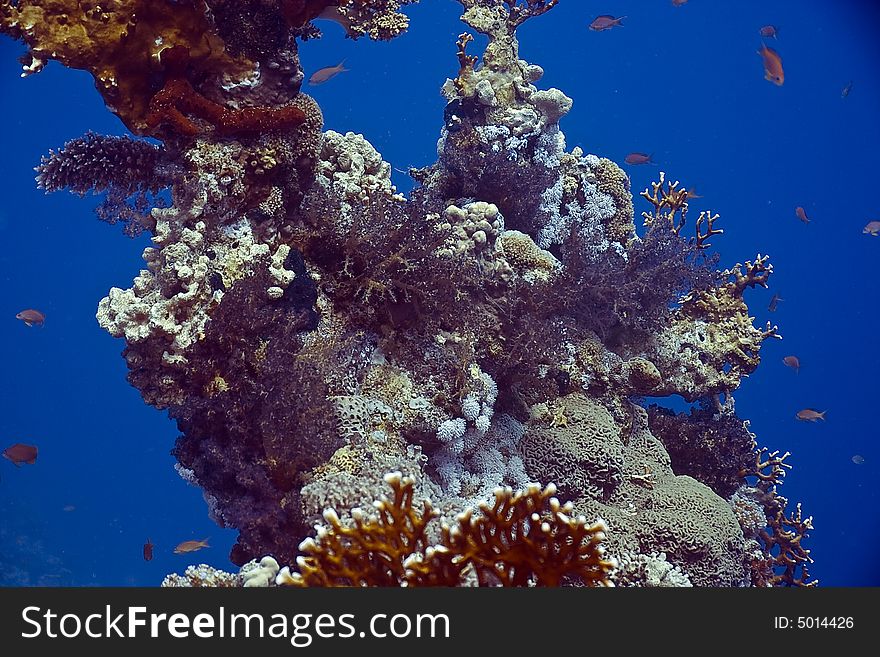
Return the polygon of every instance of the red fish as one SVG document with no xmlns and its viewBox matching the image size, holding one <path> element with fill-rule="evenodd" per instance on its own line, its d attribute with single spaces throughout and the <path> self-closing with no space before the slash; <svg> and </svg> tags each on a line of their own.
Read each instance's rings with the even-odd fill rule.
<svg viewBox="0 0 880 657">
<path fill-rule="evenodd" d="M 30 464 L 34 464 L 38 454 L 38 447 L 30 445 L 17 443 L 5 449 L 2 453 L 3 457 L 9 460 L 18 467 L 23 463 Z"/>
<path fill-rule="evenodd" d="M 308 81 L 308 84 L 313 86 L 325 83 L 340 73 L 350 71 L 344 65 L 345 60 L 344 60 L 335 66 L 330 66 L 322 68 L 314 72 L 310 77 Z"/>
<path fill-rule="evenodd" d="M 593 31 L 604 31 L 612 28 L 616 26 L 622 26 L 621 22 L 626 16 L 616 18 L 610 15 L 600 15 L 593 20 L 589 26 L 589 29 Z"/>
<path fill-rule="evenodd" d="M 806 422 L 816 422 L 820 420 L 825 421 L 825 415 L 827 411 L 820 412 L 813 409 L 808 408 L 798 411 L 796 414 L 797 419 Z"/>
<path fill-rule="evenodd" d="M 143 547 L 143 558 L 147 561 L 151 561 L 153 557 L 153 553 L 154 543 L 153 545 L 148 537 L 147 541 Z"/>
<path fill-rule="evenodd" d="M 759 34 L 763 37 L 768 38 L 772 38 L 776 39 L 778 34 L 778 28 L 773 25 L 765 25 L 759 29 Z"/>
<path fill-rule="evenodd" d="M 703 195 L 701 195 L 697 194 L 694 187 L 692 187 L 688 189 L 686 198 L 689 199 L 694 199 L 703 198 Z"/>
<path fill-rule="evenodd" d="M 803 207 L 799 206 L 795 208 L 795 213 L 799 220 L 806 224 L 810 224 L 810 220 L 807 216 L 805 211 Z"/>
<path fill-rule="evenodd" d="M 28 326 L 43 326 L 45 319 L 45 315 L 40 311 L 32 309 L 26 309 L 16 314 L 15 318 L 24 322 Z"/>
<path fill-rule="evenodd" d="M 785 365 L 795 370 L 796 373 L 799 373 L 800 364 L 797 356 L 790 355 L 783 358 L 783 361 Z"/>
<path fill-rule="evenodd" d="M 784 73 L 781 56 L 774 50 L 762 43 L 762 49 L 756 52 L 763 58 L 765 75 L 765 79 L 773 83 L 778 86 L 782 86 L 784 82 Z"/>
<path fill-rule="evenodd" d="M 199 541 L 193 540 L 185 541 L 176 546 L 173 552 L 176 554 L 183 554 L 197 551 L 201 549 L 210 547 L 208 544 L 208 538 Z"/>
<path fill-rule="evenodd" d="M 649 154 L 637 152 L 632 152 L 626 156 L 624 160 L 626 164 L 635 165 L 650 164 L 654 164 L 652 158 L 652 154 Z"/>
<path fill-rule="evenodd" d="M 682 6 L 687 3 L 688 0 L 672 0 L 672 5 L 676 7 Z"/>
</svg>

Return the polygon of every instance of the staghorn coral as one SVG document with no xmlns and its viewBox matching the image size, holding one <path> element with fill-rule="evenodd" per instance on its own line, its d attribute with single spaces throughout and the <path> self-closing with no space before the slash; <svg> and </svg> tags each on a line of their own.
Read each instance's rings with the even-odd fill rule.
<svg viewBox="0 0 880 657">
<path fill-rule="evenodd" d="M 461 0 L 464 22 L 487 39 L 481 54 L 466 31 L 456 43 L 435 164 L 410 172 L 419 185 L 407 199 L 391 183 L 391 166 L 362 135 L 323 131 L 320 107 L 300 90 L 299 42 L 317 35 L 314 18 L 333 18 L 353 37 L 390 38 L 405 29 L 404 2 L 360 0 L 120 1 L 100 6 L 63 0 L 0 2 L 0 28 L 32 48 L 34 73 L 48 56 L 93 73 L 106 101 L 134 133 L 159 137 L 162 148 L 124 139 L 87 136 L 41 164 L 41 184 L 80 192 L 106 189 L 113 206 L 124 193 L 136 199 L 122 217 L 149 229 L 153 242 L 143 255 L 146 265 L 129 289 L 113 288 L 99 306 L 98 323 L 124 340 L 129 380 L 152 406 L 167 410 L 181 430 L 173 451 L 180 474 L 201 488 L 214 521 L 240 531 L 230 558 L 239 565 L 267 556 L 291 564 L 303 539 L 307 550 L 298 575 L 283 570 L 279 580 L 315 584 L 582 584 L 730 586 L 808 584 L 806 537 L 813 524 L 775 492 L 787 457 L 759 452 L 730 395 L 760 363 L 760 348 L 778 329 L 754 327 L 744 292 L 767 284 L 772 268 L 766 255 L 718 272 L 710 242 L 721 233 L 717 214 L 703 209 L 690 235 L 687 193 L 664 175 L 641 195 L 654 207 L 637 233 L 629 179 L 612 161 L 567 146 L 560 125 L 573 103 L 561 90 L 536 87 L 544 70 L 519 58 L 517 27 L 553 8 L 554 0 Z M 642 407 L 639 397 L 680 395 L 701 405 L 687 416 Z M 389 470 L 395 494 L 370 517 L 360 511 L 384 492 Z M 171 207 L 148 208 L 141 198 L 170 186 Z M 246 565 L 248 581 L 268 584 L 274 565 Z M 555 481 L 570 503 L 563 505 L 529 481 Z M 206 582 L 196 568 L 179 582 Z M 312 530 L 322 515 L 331 526 Z"/>
<path fill-rule="evenodd" d="M 384 477 L 393 490 L 393 500 L 385 497 L 375 503 L 375 514 L 368 517 L 361 512 L 352 513 L 353 526 L 344 526 L 335 511 L 328 509 L 324 516 L 328 526 L 319 528 L 316 540 L 308 539 L 299 547 L 306 555 L 298 558 L 296 571 L 284 568 L 278 576 L 278 583 L 299 586 L 453 586 L 461 584 L 472 569 L 479 586 L 558 586 L 567 578 L 575 578 L 582 584 L 592 586 L 611 586 L 609 576 L 616 566 L 614 559 L 605 559 L 602 544 L 606 529 L 601 520 L 589 526 L 583 517 L 571 518 L 572 505 L 561 505 L 554 496 L 556 487 L 531 485 L 526 491 L 514 493 L 512 489 L 496 488 L 494 504 L 482 504 L 478 516 L 469 511 L 459 515 L 453 527 L 443 525 L 440 543 L 428 546 L 427 527 L 436 514 L 429 501 L 423 501 L 421 508 L 413 507 L 413 481 L 397 472 Z"/>
</svg>

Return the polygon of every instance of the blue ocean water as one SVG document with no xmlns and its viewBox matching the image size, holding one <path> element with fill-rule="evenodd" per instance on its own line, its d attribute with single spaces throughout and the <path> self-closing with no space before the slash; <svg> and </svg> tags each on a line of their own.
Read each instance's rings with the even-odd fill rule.
<svg viewBox="0 0 880 657">
<path fill-rule="evenodd" d="M 757 323 L 776 322 L 785 339 L 764 344 L 762 364 L 735 395 L 737 412 L 770 450 L 790 451 L 793 467 L 780 492 L 814 518 L 811 573 L 825 586 L 880 585 L 875 545 L 880 541 L 877 426 L 880 317 L 876 284 L 880 239 L 861 233 L 866 222 L 880 219 L 875 166 L 880 150 L 880 11 L 876 2 L 847 0 L 693 0 L 677 8 L 667 0 L 562 0 L 549 14 L 526 23 L 519 32 L 521 57 L 546 69 L 540 88 L 557 87 L 574 99 L 574 109 L 560 123 L 569 144 L 619 162 L 631 151 L 651 153 L 657 165 L 627 166 L 635 192 L 645 188 L 661 169 L 705 197 L 700 202 L 720 214 L 725 234 L 712 242 L 725 267 L 768 252 L 775 267 L 770 289 L 746 293 Z M 105 108 L 88 74 L 51 63 L 41 74 L 19 80 L 21 45 L 3 37 L 0 41 L 0 89 L 7 125 L 0 157 L 0 373 L 0 444 L 29 443 L 40 446 L 37 464 L 19 468 L 0 460 L 0 585 L 151 585 L 197 561 L 232 570 L 227 556 L 236 533 L 214 525 L 200 492 L 177 476 L 170 453 L 178 430 L 164 414 L 145 405 L 127 381 L 121 343 L 98 328 L 93 314 L 111 285 L 126 288 L 143 265 L 140 255 L 149 238 L 128 239 L 93 216 L 94 199 L 36 190 L 32 169 L 42 154 L 87 131 L 125 135 L 123 124 Z M 346 40 L 340 27 L 323 21 L 324 39 L 306 42 L 299 50 L 306 74 L 344 59 L 349 70 L 319 87 L 304 87 L 322 105 L 326 129 L 362 133 L 396 169 L 395 181 L 404 193 L 412 187 L 405 169 L 433 162 L 445 104 L 438 87 L 458 71 L 454 40 L 464 29 L 454 0 L 426 0 L 406 10 L 412 18 L 410 32 L 388 44 Z M 782 87 L 764 81 L 758 29 L 767 24 L 778 26 L 778 39 L 763 40 L 782 55 L 786 76 Z M 586 28 L 599 13 L 626 17 L 622 27 L 595 33 Z M 173 555 L 172 548 L 182 540 L 207 538 L 212 547 L 193 555 Z M 44 328 L 29 328 L 14 318 L 19 310 L 33 307 L 47 314 Z M 827 411 L 826 423 L 799 423 L 794 413 L 806 407 Z M 144 562 L 141 547 L 148 538 L 155 544 L 154 560 Z M 788 354 L 800 357 L 799 374 L 782 364 Z M 773 292 L 783 297 L 775 314 L 767 310 Z M 794 214 L 801 205 L 812 221 L 806 226 Z M 850 95 L 840 92 L 852 80 Z"/>
</svg>

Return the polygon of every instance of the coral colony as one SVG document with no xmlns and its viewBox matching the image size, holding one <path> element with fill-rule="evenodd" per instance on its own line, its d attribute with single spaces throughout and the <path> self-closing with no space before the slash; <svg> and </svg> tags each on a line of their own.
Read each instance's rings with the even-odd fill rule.
<svg viewBox="0 0 880 657">
<path fill-rule="evenodd" d="M 743 293 L 766 283 L 773 269 L 765 255 L 719 272 L 708 247 L 720 234 L 718 215 L 703 209 L 694 221 L 685 186 L 664 176 L 640 197 L 642 236 L 637 235 L 630 180 L 613 161 L 566 147 L 559 123 L 573 103 L 561 90 L 535 88 L 544 71 L 519 58 L 516 28 L 556 6 L 558 0 L 461 0 L 464 24 L 489 38 L 482 55 L 468 53 L 471 32 L 457 41 L 457 75 L 441 88 L 446 98 L 436 164 L 409 172 L 418 184 L 409 199 L 395 191 L 390 166 L 362 135 L 325 131 L 318 103 L 301 91 L 300 42 L 321 35 L 310 21 L 330 10 L 352 38 L 391 39 L 407 29 L 406 0 L 78 0 L 0 0 L 0 30 L 28 45 L 23 76 L 38 72 L 49 59 L 90 72 L 107 105 L 139 139 L 88 134 L 43 157 L 36 180 L 43 189 L 107 193 L 98 214 L 153 239 L 130 289 L 113 288 L 99 304 L 97 322 L 113 336 L 124 338 L 129 380 L 156 409 L 166 409 L 182 431 L 173 450 L 181 476 L 201 487 L 215 521 L 240 533 L 230 558 L 244 570 L 234 575 L 199 565 L 166 579 L 166 585 L 514 585 L 731 586 L 809 585 L 809 551 L 800 544 L 812 525 L 777 493 L 789 456 L 759 448 L 746 422 L 736 416 L 731 394 L 758 365 L 763 341 L 778 337 L 776 326 L 754 327 Z M 688 415 L 639 402 L 672 394 L 695 403 Z"/>
</svg>

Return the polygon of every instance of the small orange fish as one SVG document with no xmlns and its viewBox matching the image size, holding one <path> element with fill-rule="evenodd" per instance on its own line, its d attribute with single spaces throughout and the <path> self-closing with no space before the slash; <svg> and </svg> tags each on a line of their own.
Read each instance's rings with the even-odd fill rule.
<svg viewBox="0 0 880 657">
<path fill-rule="evenodd" d="M 792 355 L 786 356 L 782 359 L 785 365 L 795 370 L 796 373 L 800 373 L 799 372 L 800 365 L 798 357 Z"/>
<path fill-rule="evenodd" d="M 26 309 L 16 314 L 15 318 L 23 321 L 28 326 L 44 326 L 45 316 L 42 312 L 32 309 Z"/>
<path fill-rule="evenodd" d="M 185 541 L 176 546 L 173 550 L 174 554 L 182 554 L 194 552 L 204 548 L 209 548 L 208 542 L 207 538 L 200 541 L 191 540 L 189 541 Z"/>
<path fill-rule="evenodd" d="M 326 82 L 340 73 L 349 71 L 344 65 L 345 60 L 336 65 L 322 68 L 314 72 L 310 77 L 308 81 L 308 84 L 313 86 L 321 84 Z"/>
<path fill-rule="evenodd" d="M 801 421 L 810 422 L 816 422 L 820 420 L 825 421 L 825 415 L 827 411 L 820 412 L 813 409 L 808 408 L 798 411 L 796 414 L 796 418 Z"/>
<path fill-rule="evenodd" d="M 30 445 L 17 443 L 5 449 L 2 453 L 3 457 L 9 460 L 18 467 L 23 463 L 30 464 L 34 464 L 38 455 L 38 447 Z"/>
<path fill-rule="evenodd" d="M 778 27 L 771 25 L 765 25 L 759 29 L 760 36 L 767 38 L 772 38 L 777 39 L 778 33 Z"/>
<path fill-rule="evenodd" d="M 676 7 L 682 6 L 687 3 L 688 0 L 672 0 L 672 5 Z"/>
<path fill-rule="evenodd" d="M 785 300 L 777 293 L 774 293 L 770 301 L 768 308 L 768 312 L 774 312 L 777 310 L 778 302 Z"/>
<path fill-rule="evenodd" d="M 625 156 L 624 160 L 626 164 L 635 165 L 650 164 L 654 164 L 652 158 L 652 154 L 647 154 L 639 152 L 633 152 Z"/>
<path fill-rule="evenodd" d="M 616 18 L 610 15 L 600 15 L 593 20 L 589 26 L 589 29 L 593 31 L 604 31 L 612 28 L 616 26 L 622 26 L 621 22 L 626 16 Z"/>
<path fill-rule="evenodd" d="M 799 220 L 806 224 L 810 224 L 810 220 L 807 216 L 805 211 L 803 207 L 799 206 L 795 208 L 795 213 Z"/>
<path fill-rule="evenodd" d="M 686 198 L 688 199 L 692 199 L 703 198 L 703 195 L 701 195 L 697 194 L 694 187 L 692 187 L 688 189 Z"/>
<path fill-rule="evenodd" d="M 763 59 L 765 74 L 765 79 L 773 83 L 778 86 L 782 86 L 784 82 L 784 72 L 780 55 L 774 50 L 762 43 L 762 48 L 757 52 Z"/>
<path fill-rule="evenodd" d="M 154 544 L 152 544 L 149 537 L 143 547 L 143 558 L 147 561 L 151 561 L 153 557 L 153 552 Z"/>
<path fill-rule="evenodd" d="M 876 236 L 880 235 L 880 220 L 875 220 L 869 222 L 863 229 L 863 234 L 868 234 L 872 236 Z"/>
</svg>

